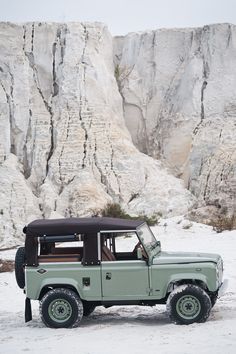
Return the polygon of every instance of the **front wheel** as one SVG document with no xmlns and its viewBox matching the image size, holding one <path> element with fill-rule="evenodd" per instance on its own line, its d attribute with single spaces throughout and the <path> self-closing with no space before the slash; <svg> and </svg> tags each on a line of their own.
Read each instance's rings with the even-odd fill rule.
<svg viewBox="0 0 236 354">
<path fill-rule="evenodd" d="M 187 325 L 196 322 L 205 322 L 209 316 L 211 308 L 211 302 L 210 298 L 206 292 L 201 288 L 195 285 L 189 284 L 176 287 L 169 296 L 167 303 L 167 311 L 171 320 L 177 324 L 183 324 Z"/>
<path fill-rule="evenodd" d="M 40 312 L 42 320 L 48 327 L 57 328 L 66 328 L 77 327 L 83 316 L 83 306 L 82 302 L 77 294 L 73 291 L 68 289 L 62 288 L 59 288 L 51 290 L 45 294 L 40 303 Z"/>
</svg>

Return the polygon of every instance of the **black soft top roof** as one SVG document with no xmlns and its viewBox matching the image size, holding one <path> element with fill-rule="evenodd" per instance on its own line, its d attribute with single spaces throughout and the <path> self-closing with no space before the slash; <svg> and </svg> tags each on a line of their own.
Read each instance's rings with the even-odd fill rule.
<svg viewBox="0 0 236 354">
<path fill-rule="evenodd" d="M 134 230 L 145 222 L 141 220 L 134 220 L 114 218 L 102 217 L 90 217 L 88 218 L 75 218 L 53 219 L 42 219 L 36 220 L 28 224 L 23 230 L 26 235 L 29 236 L 37 237 L 45 235 L 58 236 L 77 234 L 87 234 L 96 233 L 100 231 L 115 230 Z"/>
</svg>

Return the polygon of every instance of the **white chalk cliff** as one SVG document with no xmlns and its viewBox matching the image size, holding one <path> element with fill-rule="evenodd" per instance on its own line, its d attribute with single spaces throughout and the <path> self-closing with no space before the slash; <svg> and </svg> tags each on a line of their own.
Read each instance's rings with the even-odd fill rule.
<svg viewBox="0 0 236 354">
<path fill-rule="evenodd" d="M 169 173 L 163 163 L 139 150 L 139 146 L 135 147 L 131 139 L 137 126 L 132 122 L 131 136 L 124 119 L 123 102 L 116 79 L 116 65 L 113 61 L 113 39 L 104 25 L 97 23 L 93 24 L 71 23 L 67 24 L 35 23 L 18 24 L 0 23 L 0 243 L 1 247 L 22 243 L 22 225 L 37 217 L 50 217 L 90 215 L 111 201 L 118 202 L 129 212 L 135 214 L 144 213 L 150 215 L 160 212 L 164 215 L 183 214 L 191 207 L 194 199 L 189 191 L 184 188 L 182 181 Z M 136 51 L 131 51 L 130 56 L 136 57 Z M 147 61 L 143 58 L 144 72 Z M 125 106 L 125 117 L 127 122 L 127 111 Z M 175 41 L 174 33 L 171 41 Z"/>
<path fill-rule="evenodd" d="M 125 120 L 135 146 L 141 151 L 157 159 L 164 160 L 169 166 L 174 175 L 183 179 L 186 187 L 198 198 L 198 206 L 213 205 L 222 210 L 236 214 L 236 26 L 228 24 L 219 24 L 197 28 L 161 30 L 136 33 L 131 33 L 124 37 L 117 37 L 114 41 L 114 50 L 116 73 L 120 91 L 123 98 Z"/>
<path fill-rule="evenodd" d="M 101 24 L 77 23 L 60 24 L 52 23 L 28 23 L 20 25 L 0 22 L 0 247 L 11 246 L 21 243 L 23 225 L 36 217 L 89 216 L 112 201 L 119 203 L 131 214 L 151 214 L 175 215 L 185 213 L 194 206 L 213 205 L 222 210 L 236 211 L 236 153 L 235 149 L 236 127 L 236 26 L 227 24 L 214 25 L 193 29 L 156 30 L 129 34 L 123 37 L 112 38 L 105 26 Z"/>
</svg>

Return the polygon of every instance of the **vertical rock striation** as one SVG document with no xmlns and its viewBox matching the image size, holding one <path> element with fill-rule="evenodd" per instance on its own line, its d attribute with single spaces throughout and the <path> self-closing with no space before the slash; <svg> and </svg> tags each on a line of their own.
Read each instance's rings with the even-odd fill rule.
<svg viewBox="0 0 236 354">
<path fill-rule="evenodd" d="M 192 29 L 180 29 L 149 31 L 138 33 L 131 33 L 124 37 L 118 37 L 114 39 L 114 54 L 116 69 L 116 75 L 123 102 L 125 120 L 135 146 L 141 151 L 155 158 L 164 160 L 170 167 L 173 173 L 184 180 L 186 186 L 198 199 L 198 206 L 214 205 L 222 210 L 226 210 L 236 213 L 236 152 L 235 148 L 236 134 L 236 26 L 228 24 L 221 24 Z"/>
</svg>

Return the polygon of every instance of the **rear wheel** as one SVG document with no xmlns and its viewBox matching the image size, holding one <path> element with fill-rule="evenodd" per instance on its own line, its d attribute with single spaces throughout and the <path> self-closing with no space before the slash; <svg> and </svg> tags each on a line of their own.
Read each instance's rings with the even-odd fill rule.
<svg viewBox="0 0 236 354">
<path fill-rule="evenodd" d="M 54 328 L 62 328 L 77 327 L 79 324 L 83 316 L 83 306 L 82 302 L 77 294 L 73 291 L 68 289 L 61 288 L 51 290 L 45 294 L 40 303 L 40 311 L 41 317 L 46 326 Z"/>
<path fill-rule="evenodd" d="M 17 251 L 15 257 L 15 273 L 16 281 L 19 287 L 22 289 L 25 287 L 25 276 L 24 272 L 25 256 L 25 249 L 24 247 L 20 247 Z"/>
<path fill-rule="evenodd" d="M 174 289 L 174 290 L 170 295 L 167 302 L 167 310 L 170 318 L 174 323 L 179 324 L 190 324 L 196 322 L 205 322 L 209 316 L 211 308 L 211 302 L 210 298 L 206 292 L 201 288 L 197 286 L 190 284 L 185 284 L 187 285 L 182 285 Z"/>
</svg>

